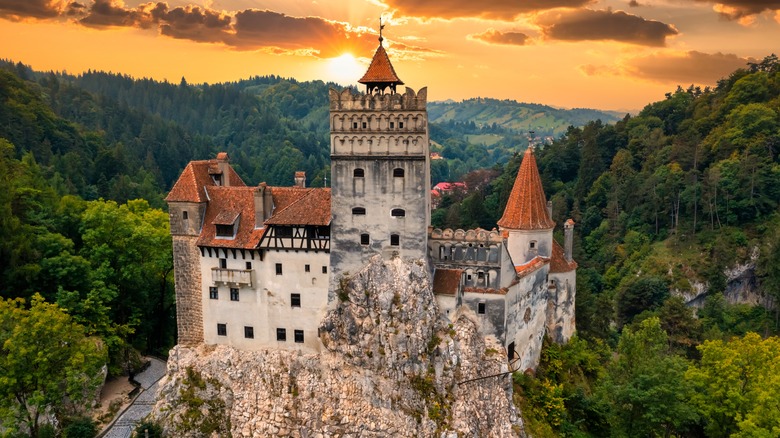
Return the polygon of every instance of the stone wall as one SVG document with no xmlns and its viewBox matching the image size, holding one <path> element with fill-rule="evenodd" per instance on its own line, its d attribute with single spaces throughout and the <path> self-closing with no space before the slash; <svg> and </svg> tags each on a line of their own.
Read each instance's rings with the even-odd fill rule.
<svg viewBox="0 0 780 438">
<path fill-rule="evenodd" d="M 203 318 L 202 309 L 200 252 L 196 245 L 197 236 L 191 236 L 173 235 L 174 276 L 176 299 L 176 311 L 178 334 L 178 345 L 192 345 L 203 342 Z"/>
</svg>

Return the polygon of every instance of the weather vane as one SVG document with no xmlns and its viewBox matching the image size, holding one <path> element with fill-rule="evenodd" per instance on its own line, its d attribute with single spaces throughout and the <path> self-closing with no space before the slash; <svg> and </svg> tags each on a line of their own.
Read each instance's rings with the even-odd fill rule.
<svg viewBox="0 0 780 438">
<path fill-rule="evenodd" d="M 382 18 L 380 14 L 379 21 L 380 25 L 379 34 L 379 40 L 380 44 L 383 42 L 382 31 L 385 25 L 383 24 L 382 23 Z"/>
</svg>

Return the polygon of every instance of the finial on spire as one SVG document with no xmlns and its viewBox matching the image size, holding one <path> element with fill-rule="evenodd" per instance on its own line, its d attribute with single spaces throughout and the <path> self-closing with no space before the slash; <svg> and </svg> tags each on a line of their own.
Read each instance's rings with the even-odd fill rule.
<svg viewBox="0 0 780 438">
<path fill-rule="evenodd" d="M 385 25 L 383 24 L 382 23 L 382 18 L 380 15 L 379 20 L 380 26 L 379 33 L 379 37 L 378 39 L 380 43 L 380 45 L 382 45 L 383 39 L 382 35 L 382 31 Z"/>
</svg>

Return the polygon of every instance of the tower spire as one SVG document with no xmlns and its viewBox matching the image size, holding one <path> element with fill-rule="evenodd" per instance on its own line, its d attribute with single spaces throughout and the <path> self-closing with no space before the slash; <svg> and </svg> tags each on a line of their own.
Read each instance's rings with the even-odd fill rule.
<svg viewBox="0 0 780 438">
<path fill-rule="evenodd" d="M 382 31 L 385 26 L 380 15 L 379 45 L 376 51 L 367 71 L 358 82 L 367 86 L 366 92 L 370 94 L 375 92 L 379 93 L 383 93 L 386 88 L 389 88 L 391 93 L 395 93 L 396 86 L 404 84 L 397 75 L 383 46 L 383 40 Z"/>
</svg>

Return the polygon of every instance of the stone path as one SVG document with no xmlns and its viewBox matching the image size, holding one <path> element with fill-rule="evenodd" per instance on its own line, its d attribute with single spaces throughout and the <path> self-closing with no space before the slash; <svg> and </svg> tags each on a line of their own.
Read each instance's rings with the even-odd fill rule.
<svg viewBox="0 0 780 438">
<path fill-rule="evenodd" d="M 134 429 L 139 422 L 150 413 L 156 401 L 156 395 L 158 387 L 158 382 L 165 374 L 167 370 L 166 364 L 164 361 L 154 358 L 150 358 L 151 362 L 150 366 L 141 373 L 135 376 L 135 380 L 141 384 L 142 392 L 134 401 L 120 416 L 114 424 L 101 435 L 101 438 L 130 438 Z"/>
</svg>

